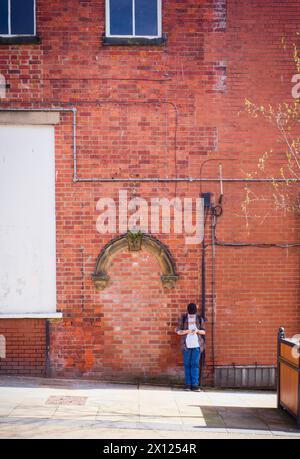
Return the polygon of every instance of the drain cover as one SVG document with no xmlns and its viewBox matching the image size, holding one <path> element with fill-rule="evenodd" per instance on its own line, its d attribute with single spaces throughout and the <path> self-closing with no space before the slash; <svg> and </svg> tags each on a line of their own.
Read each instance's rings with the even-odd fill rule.
<svg viewBox="0 0 300 459">
<path fill-rule="evenodd" d="M 72 396 L 51 396 L 47 399 L 46 404 L 51 405 L 68 405 L 81 406 L 85 405 L 86 402 L 88 397 Z"/>
</svg>

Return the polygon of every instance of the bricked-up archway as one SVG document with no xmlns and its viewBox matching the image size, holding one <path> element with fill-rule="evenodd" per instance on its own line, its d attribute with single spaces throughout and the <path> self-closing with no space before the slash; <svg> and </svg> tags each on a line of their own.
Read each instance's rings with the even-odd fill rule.
<svg viewBox="0 0 300 459">
<path fill-rule="evenodd" d="M 140 251 L 130 251 L 126 250 L 118 252 L 109 266 L 110 281 L 105 289 L 97 295 L 98 307 L 101 312 L 101 324 L 98 341 L 101 345 L 95 355 L 95 363 L 101 372 L 101 379 L 110 381 L 137 382 L 158 382 L 165 383 L 171 381 L 178 382 L 181 373 L 178 367 L 179 341 L 174 331 L 176 323 L 177 315 L 174 310 L 173 297 L 174 291 L 165 289 L 160 278 L 161 268 L 155 256 L 142 248 Z"/>
<path fill-rule="evenodd" d="M 174 288 L 176 282 L 179 276 L 176 273 L 176 269 L 175 264 L 169 251 L 166 246 L 157 239 L 147 234 L 127 232 L 129 233 L 118 237 L 110 241 L 102 250 L 98 256 L 94 272 L 92 276 L 95 285 L 98 290 L 102 290 L 107 286 L 109 281 L 108 270 L 112 260 L 118 253 L 126 249 L 135 252 L 143 249 L 155 256 L 161 268 L 161 280 L 164 288 L 170 289 Z"/>
</svg>

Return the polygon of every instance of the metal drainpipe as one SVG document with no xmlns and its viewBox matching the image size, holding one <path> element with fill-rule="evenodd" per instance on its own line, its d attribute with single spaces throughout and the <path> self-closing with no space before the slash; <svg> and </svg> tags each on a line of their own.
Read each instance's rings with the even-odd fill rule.
<svg viewBox="0 0 300 459">
<path fill-rule="evenodd" d="M 211 225 L 212 231 L 212 356 L 213 374 L 213 378 L 215 378 L 215 326 L 216 306 L 216 272 L 215 274 L 216 266 L 216 252 L 215 235 L 216 221 L 217 217 L 214 210 L 212 212 L 212 227 Z"/>
<path fill-rule="evenodd" d="M 32 108 L 7 108 L 9 107 L 1 108 L 0 106 L 0 111 L 31 112 L 72 112 L 73 116 L 73 169 L 73 179 L 74 183 L 95 182 L 112 182 L 121 183 L 155 182 L 159 183 L 189 182 L 193 183 L 197 182 L 219 182 L 221 177 L 207 178 L 198 177 L 168 178 L 160 178 L 156 177 L 150 178 L 101 178 L 103 177 L 95 178 L 79 178 L 77 175 L 77 108 L 73 107 L 68 108 L 64 107 Z M 286 183 L 287 181 L 297 183 L 295 182 L 300 182 L 300 178 L 289 178 L 285 179 L 281 178 L 277 178 L 273 179 L 269 178 L 262 179 L 258 178 L 227 178 L 223 177 L 221 182 L 261 183 Z"/>
<path fill-rule="evenodd" d="M 44 373 L 45 377 L 50 377 L 50 321 L 46 319 L 45 324 L 45 344 L 46 348 L 45 351 L 45 369 Z"/>
<path fill-rule="evenodd" d="M 76 174 L 75 175 L 76 177 L 75 182 L 110 182 L 121 183 L 136 182 L 134 183 L 143 182 L 161 182 L 165 183 L 182 182 L 220 182 L 220 177 L 210 178 L 187 177 L 185 178 L 159 178 L 155 177 L 151 178 L 78 178 Z M 256 183 L 286 183 L 287 181 L 292 182 L 300 182 L 300 177 L 299 179 L 291 178 L 283 179 L 279 178 L 271 179 L 262 179 L 240 178 L 222 178 L 222 182 L 238 182 L 245 183 L 249 182 Z"/>
</svg>

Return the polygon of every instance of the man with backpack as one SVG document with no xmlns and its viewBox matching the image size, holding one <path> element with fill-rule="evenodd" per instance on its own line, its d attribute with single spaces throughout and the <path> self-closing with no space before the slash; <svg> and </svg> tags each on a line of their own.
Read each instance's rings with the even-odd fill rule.
<svg viewBox="0 0 300 459">
<path fill-rule="evenodd" d="M 182 343 L 183 357 L 185 376 L 185 390 L 199 391 L 199 369 L 201 352 L 203 352 L 205 348 L 205 342 L 203 337 L 205 334 L 204 322 L 201 316 L 197 312 L 197 306 L 193 303 L 189 303 L 187 307 L 187 313 L 182 314 L 180 318 L 175 332 L 182 337 Z"/>
</svg>

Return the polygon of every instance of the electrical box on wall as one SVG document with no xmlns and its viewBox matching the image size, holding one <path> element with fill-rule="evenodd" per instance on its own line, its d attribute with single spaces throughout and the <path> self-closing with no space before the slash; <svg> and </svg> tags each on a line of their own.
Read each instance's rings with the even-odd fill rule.
<svg viewBox="0 0 300 459">
<path fill-rule="evenodd" d="M 204 200 L 204 208 L 210 208 L 211 206 L 211 199 L 212 193 L 208 192 L 207 193 L 203 193 L 201 194 L 201 198 L 205 199 Z"/>
</svg>

